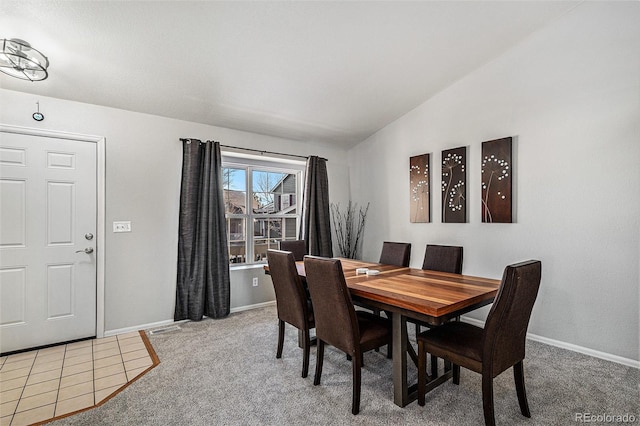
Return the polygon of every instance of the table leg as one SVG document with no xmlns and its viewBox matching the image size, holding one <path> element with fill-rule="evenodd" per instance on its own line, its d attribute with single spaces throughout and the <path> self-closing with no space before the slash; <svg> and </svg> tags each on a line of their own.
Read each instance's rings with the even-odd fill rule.
<svg viewBox="0 0 640 426">
<path fill-rule="evenodd" d="M 394 312 L 392 316 L 392 322 L 393 370 L 394 403 L 402 408 L 417 399 L 417 384 L 409 385 L 407 368 L 408 366 L 408 347 L 409 343 L 407 333 L 406 318 L 398 313 Z M 452 370 L 450 364 L 445 366 L 445 370 L 443 375 L 436 377 L 428 377 L 428 381 L 426 385 L 426 392 L 429 392 L 445 382 L 452 377 Z"/>
<path fill-rule="evenodd" d="M 392 322 L 393 370 L 394 403 L 402 408 L 411 402 L 409 394 L 407 372 L 407 348 L 408 340 L 406 324 L 406 317 L 395 311 L 392 315 Z"/>
</svg>

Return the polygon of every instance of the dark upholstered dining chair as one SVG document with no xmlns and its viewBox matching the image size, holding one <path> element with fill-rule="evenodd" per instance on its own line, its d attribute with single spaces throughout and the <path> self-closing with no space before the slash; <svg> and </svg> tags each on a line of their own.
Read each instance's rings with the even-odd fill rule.
<svg viewBox="0 0 640 426">
<path fill-rule="evenodd" d="M 411 243 L 389 242 L 383 242 L 379 263 L 384 264 L 408 267 L 410 262 L 411 248 Z"/>
<path fill-rule="evenodd" d="M 351 357 L 353 374 L 352 395 L 352 411 L 354 415 L 359 413 L 361 382 L 361 370 L 363 353 L 384 345 L 391 349 L 391 322 L 387 319 L 376 316 L 368 312 L 355 310 L 344 276 L 340 260 L 309 256 L 305 256 L 304 262 L 308 286 L 310 291 L 313 304 L 316 323 L 317 352 L 316 367 L 314 385 L 320 384 L 323 364 L 325 343 L 331 345 L 344 352 Z"/>
<path fill-rule="evenodd" d="M 521 412 L 525 417 L 531 417 L 526 397 L 523 366 L 526 336 L 529 320 L 537 295 L 541 278 L 541 261 L 531 260 L 506 267 L 502 278 L 502 282 L 485 323 L 484 329 L 464 322 L 450 322 L 422 333 L 418 337 L 418 405 L 425 405 L 426 367 L 426 352 L 453 362 L 453 383 L 459 385 L 460 375 L 460 366 L 482 374 L 482 390 L 484 417 L 486 425 L 495 425 L 493 394 L 493 379 L 507 369 L 513 366 L 515 385 Z"/>
<path fill-rule="evenodd" d="M 288 251 L 293 253 L 295 261 L 302 261 L 306 253 L 305 240 L 282 240 L 279 246 L 280 250 L 284 251 Z"/>
<path fill-rule="evenodd" d="M 435 245 L 428 244 L 425 250 L 425 254 L 422 267 L 423 270 L 430 270 L 460 274 L 462 273 L 463 251 L 463 247 L 457 246 Z"/>
<path fill-rule="evenodd" d="M 268 250 L 267 255 L 269 270 L 275 290 L 279 330 L 277 351 L 276 358 L 281 358 L 284 340 L 285 322 L 297 328 L 302 331 L 303 356 L 302 377 L 308 377 L 310 346 L 310 329 L 314 328 L 315 324 L 312 306 L 308 298 L 296 268 L 293 253 L 285 251 Z"/>
</svg>

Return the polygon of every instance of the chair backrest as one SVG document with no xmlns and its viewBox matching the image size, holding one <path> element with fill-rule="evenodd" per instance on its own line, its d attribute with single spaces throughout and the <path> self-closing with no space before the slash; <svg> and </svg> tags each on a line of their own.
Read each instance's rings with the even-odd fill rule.
<svg viewBox="0 0 640 426">
<path fill-rule="evenodd" d="M 490 368 L 489 374 L 494 377 L 524 358 L 526 334 L 533 306 L 537 296 L 541 279 L 541 262 L 536 260 L 531 260 L 507 266 L 504 271 L 500 288 L 485 322 L 483 341 L 483 368 Z"/>
<path fill-rule="evenodd" d="M 280 250 L 284 251 L 288 251 L 293 253 L 295 261 L 302 261 L 306 253 L 305 240 L 284 240 L 280 242 Z"/>
<path fill-rule="evenodd" d="M 355 354 L 360 340 L 359 328 L 354 307 L 344 276 L 340 260 L 311 256 L 305 256 L 304 261 L 307 282 L 313 303 L 317 338 L 351 355 Z"/>
<path fill-rule="evenodd" d="M 427 244 L 422 269 L 461 274 L 462 273 L 463 251 L 463 247 L 457 246 L 433 245 Z"/>
<path fill-rule="evenodd" d="M 383 244 L 379 263 L 384 264 L 408 267 L 410 262 L 411 247 L 411 243 L 389 242 L 383 242 Z"/>
<path fill-rule="evenodd" d="M 278 318 L 295 326 L 300 329 L 308 329 L 309 309 L 307 303 L 307 296 L 296 268 L 294 258 L 292 252 L 273 250 L 269 249 L 267 253 L 267 257 L 270 273 L 274 287 L 278 314 Z"/>
</svg>

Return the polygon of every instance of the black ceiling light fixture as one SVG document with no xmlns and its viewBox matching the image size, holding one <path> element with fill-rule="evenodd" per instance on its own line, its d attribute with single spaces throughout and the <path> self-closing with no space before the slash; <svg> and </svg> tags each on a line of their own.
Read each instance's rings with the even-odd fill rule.
<svg viewBox="0 0 640 426">
<path fill-rule="evenodd" d="M 0 71 L 6 74 L 20 79 L 32 81 L 38 81 L 45 80 L 48 76 L 47 69 L 49 65 L 49 60 L 39 51 L 31 46 L 28 42 L 18 39 L 0 39 L 0 46 L 2 50 L 0 53 Z"/>
</svg>

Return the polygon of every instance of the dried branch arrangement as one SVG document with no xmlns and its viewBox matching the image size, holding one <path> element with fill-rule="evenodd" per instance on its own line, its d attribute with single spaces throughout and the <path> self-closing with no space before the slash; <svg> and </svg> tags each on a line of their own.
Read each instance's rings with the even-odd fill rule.
<svg viewBox="0 0 640 426">
<path fill-rule="evenodd" d="M 361 206 L 356 212 L 357 204 L 349 201 L 346 212 L 341 212 L 339 203 L 330 205 L 331 211 L 331 217 L 336 235 L 340 257 L 356 259 L 358 255 L 358 250 L 365 224 L 367 214 L 369 207 L 369 202 L 364 210 Z"/>
</svg>

